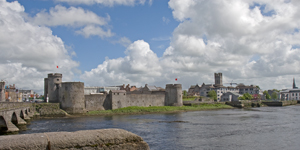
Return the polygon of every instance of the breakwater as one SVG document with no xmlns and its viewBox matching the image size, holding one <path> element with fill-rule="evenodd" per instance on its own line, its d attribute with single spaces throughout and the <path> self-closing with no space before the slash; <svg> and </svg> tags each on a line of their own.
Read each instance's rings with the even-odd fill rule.
<svg viewBox="0 0 300 150">
<path fill-rule="evenodd" d="M 112 149 L 119 150 L 128 149 L 145 150 L 149 150 L 149 146 L 141 137 L 137 135 L 122 129 L 102 129 L 100 130 L 87 130 L 72 132 L 54 132 L 31 134 L 0 136 L 0 149 L 3 150 L 11 150 L 11 149 L 15 150 L 28 149 L 32 150 L 51 149 L 83 149 L 87 150 L 94 149 Z"/>
</svg>

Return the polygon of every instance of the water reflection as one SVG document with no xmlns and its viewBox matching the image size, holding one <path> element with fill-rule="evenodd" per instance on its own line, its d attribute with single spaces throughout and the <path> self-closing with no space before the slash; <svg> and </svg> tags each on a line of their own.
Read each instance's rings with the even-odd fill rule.
<svg viewBox="0 0 300 150">
<path fill-rule="evenodd" d="M 178 113 L 158 114 L 136 115 L 97 116 L 91 117 L 65 118 L 45 119 L 34 120 L 26 127 L 30 130 L 22 131 L 19 134 L 32 133 L 36 133 L 56 131 L 71 131 L 95 129 L 116 128 L 121 128 L 134 133 L 142 137 L 149 144 L 150 148 L 155 150 L 166 149 L 298 149 L 300 145 L 298 141 L 300 137 L 300 116 L 300 106 L 289 106 L 287 107 L 268 107 L 256 108 L 251 110 L 243 109 L 224 110 L 212 111 L 201 111 Z"/>
</svg>

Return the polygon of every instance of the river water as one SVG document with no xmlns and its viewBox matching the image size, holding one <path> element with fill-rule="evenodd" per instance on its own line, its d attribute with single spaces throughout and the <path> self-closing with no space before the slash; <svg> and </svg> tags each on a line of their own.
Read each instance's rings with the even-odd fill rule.
<svg viewBox="0 0 300 150">
<path fill-rule="evenodd" d="M 283 107 L 265 107 L 250 109 L 231 109 L 207 111 L 201 111 L 174 113 L 138 115 L 93 116 L 88 117 L 68 118 L 40 119 L 31 121 L 30 125 L 27 126 L 28 130 L 19 132 L 22 134 L 61 131 L 71 131 L 97 129 L 116 128 L 121 128 L 141 136 L 149 145 L 152 150 L 177 150 L 188 149 L 223 150 L 233 149 L 250 150 L 254 149 L 271 150 L 277 149 L 294 150 L 300 149 L 300 105 Z"/>
</svg>

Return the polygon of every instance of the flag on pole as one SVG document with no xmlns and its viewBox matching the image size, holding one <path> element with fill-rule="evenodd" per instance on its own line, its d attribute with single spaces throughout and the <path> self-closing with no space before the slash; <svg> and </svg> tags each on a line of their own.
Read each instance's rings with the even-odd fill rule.
<svg viewBox="0 0 300 150">
<path fill-rule="evenodd" d="M 59 68 L 58 65 L 57 68 Z"/>
<path fill-rule="evenodd" d="M 175 81 L 177 81 L 177 78 L 175 78 Z"/>
</svg>

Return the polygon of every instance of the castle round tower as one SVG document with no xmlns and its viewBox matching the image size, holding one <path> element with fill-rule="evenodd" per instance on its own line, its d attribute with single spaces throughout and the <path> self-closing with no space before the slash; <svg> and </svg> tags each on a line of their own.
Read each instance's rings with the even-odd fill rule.
<svg viewBox="0 0 300 150">
<path fill-rule="evenodd" d="M 82 82 L 63 82 L 59 91 L 59 93 L 60 107 L 64 110 L 69 113 L 84 113 L 85 111 L 85 106 L 84 87 L 84 83 Z"/>
<path fill-rule="evenodd" d="M 46 81 L 48 84 L 48 92 L 45 93 L 48 94 L 49 100 L 49 102 L 54 103 L 58 103 L 59 101 L 59 90 L 61 86 L 62 80 L 62 74 L 58 73 L 52 74 L 51 72 L 49 75 L 48 73 L 48 78 L 44 80 L 46 85 Z M 45 96 L 47 96 L 46 94 Z"/>
<path fill-rule="evenodd" d="M 182 98 L 182 85 L 180 84 L 167 84 L 166 86 L 165 93 L 166 91 L 165 96 L 165 106 L 181 106 L 183 105 Z"/>
</svg>

